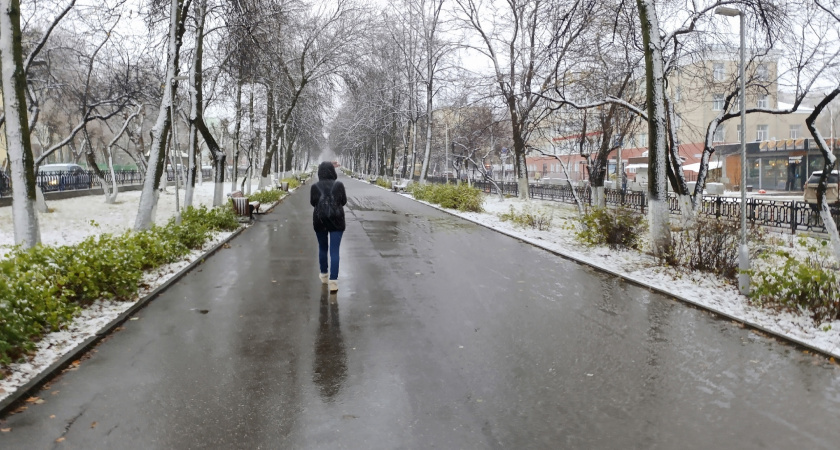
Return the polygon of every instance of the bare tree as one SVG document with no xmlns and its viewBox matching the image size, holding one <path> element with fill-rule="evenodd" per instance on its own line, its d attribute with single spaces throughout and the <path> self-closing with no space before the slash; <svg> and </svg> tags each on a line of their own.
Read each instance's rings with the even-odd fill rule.
<svg viewBox="0 0 840 450">
<path fill-rule="evenodd" d="M 559 71 L 568 63 L 567 58 L 574 44 L 589 24 L 596 2 L 581 0 L 569 1 L 507 0 L 501 8 L 493 2 L 485 9 L 477 0 L 457 0 L 465 25 L 477 33 L 481 44 L 475 48 L 490 60 L 493 68 L 493 79 L 498 94 L 506 105 L 511 125 L 513 142 L 515 175 L 519 183 L 519 196 L 525 199 L 529 198 L 527 170 L 525 158 L 531 133 L 549 112 L 544 97 L 554 86 Z M 490 26 L 485 21 L 485 17 L 495 17 Z"/>
<path fill-rule="evenodd" d="M 156 207 L 159 196 L 160 181 L 164 166 L 166 145 L 174 117 L 172 117 L 172 104 L 176 87 L 175 80 L 178 75 L 180 51 L 183 35 L 185 31 L 185 23 L 191 0 L 171 0 L 169 18 L 168 50 L 165 81 L 165 89 L 155 125 L 152 131 L 148 165 L 134 228 L 138 230 L 148 229 L 154 221 Z"/>
<path fill-rule="evenodd" d="M 25 97 L 26 83 L 21 42 L 20 19 L 20 0 L 0 0 L 0 71 L 4 103 L 6 143 L 11 170 L 11 181 L 13 185 L 13 207 L 15 243 L 27 248 L 40 244 L 40 232 L 35 208 L 36 190 L 34 167 Z"/>
</svg>

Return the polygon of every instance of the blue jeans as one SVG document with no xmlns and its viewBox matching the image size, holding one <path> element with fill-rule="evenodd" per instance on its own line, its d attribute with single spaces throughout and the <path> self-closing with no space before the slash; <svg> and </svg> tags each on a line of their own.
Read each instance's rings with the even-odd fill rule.
<svg viewBox="0 0 840 450">
<path fill-rule="evenodd" d="M 328 265 L 328 252 L 329 254 L 329 280 L 337 280 L 339 269 L 339 250 L 342 237 L 344 231 L 333 231 L 325 232 L 316 232 L 316 236 L 319 244 L 319 255 L 320 273 L 327 273 Z"/>
</svg>

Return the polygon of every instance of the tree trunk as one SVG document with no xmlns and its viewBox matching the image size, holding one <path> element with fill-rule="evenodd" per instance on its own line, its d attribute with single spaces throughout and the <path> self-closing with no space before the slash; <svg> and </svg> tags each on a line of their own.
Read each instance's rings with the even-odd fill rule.
<svg viewBox="0 0 840 450">
<path fill-rule="evenodd" d="M 174 79 L 178 74 L 179 52 L 182 40 L 183 28 L 181 9 L 183 0 L 171 0 L 167 68 L 165 81 L 166 87 L 156 122 L 152 130 L 152 141 L 150 147 L 149 161 L 141 195 L 138 213 L 135 222 L 135 230 L 144 230 L 150 228 L 154 222 L 159 193 L 160 182 L 164 167 L 165 159 L 165 151 L 172 122 L 171 112 L 175 88 Z"/>
<path fill-rule="evenodd" d="M 424 156 L 419 181 L 420 183 L 424 183 L 426 178 L 430 160 L 431 148 L 433 117 L 433 87 L 431 79 L 429 79 L 426 84 L 426 112 L 427 110 L 426 119 L 426 139 Z"/>
<path fill-rule="evenodd" d="M 836 158 L 817 128 L 816 129 L 815 123 L 819 115 L 827 105 L 840 95 L 840 87 L 837 87 L 822 99 L 814 108 L 813 112 L 806 118 L 805 122 L 824 159 L 824 164 L 817 191 L 817 200 L 821 218 L 832 245 L 833 254 L 836 261 L 840 262 L 840 234 L 831 213 L 825 194 L 827 190 L 827 182 L 830 174 L 836 167 Z"/>
<path fill-rule="evenodd" d="M 271 163 L 277 148 L 273 141 L 273 135 L 272 131 L 276 124 L 274 102 L 274 85 L 271 81 L 267 87 L 267 96 L 266 103 L 267 107 L 266 124 L 266 146 L 265 159 L 261 169 L 260 188 L 270 184 L 269 176 L 270 176 Z"/>
<path fill-rule="evenodd" d="M 668 254 L 671 245 L 669 215 L 667 192 L 666 153 L 667 149 L 666 134 L 667 136 L 664 85 L 664 73 L 660 30 L 653 0 L 636 0 L 639 10 L 645 54 L 649 145 L 648 181 L 649 185 L 648 214 L 651 249 L 655 256 L 664 256 Z"/>
<path fill-rule="evenodd" d="M 242 111 L 241 99 L 242 95 L 242 88 L 243 84 L 241 62 L 239 67 L 236 91 L 235 118 L 235 124 L 233 140 L 233 148 L 232 153 L 233 159 L 232 163 L 231 190 L 236 192 L 236 184 L 238 176 L 238 170 L 240 155 L 241 133 Z"/>
<path fill-rule="evenodd" d="M 25 248 L 30 248 L 40 243 L 40 231 L 35 207 L 36 197 L 36 185 L 34 161 L 31 145 L 25 98 L 26 81 L 23 67 L 20 22 L 20 0 L 0 0 L 0 70 L 2 70 L 2 91 L 4 102 L 6 143 L 11 172 L 14 229 L 15 243 Z"/>
</svg>

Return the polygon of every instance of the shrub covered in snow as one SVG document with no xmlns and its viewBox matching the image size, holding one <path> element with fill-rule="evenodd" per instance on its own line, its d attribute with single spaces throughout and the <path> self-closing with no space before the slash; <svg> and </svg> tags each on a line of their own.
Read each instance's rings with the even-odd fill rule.
<svg viewBox="0 0 840 450">
<path fill-rule="evenodd" d="M 672 250 L 667 260 L 672 265 L 695 271 L 714 273 L 729 279 L 735 279 L 738 273 L 738 250 L 740 242 L 740 222 L 736 220 L 730 220 L 706 216 L 700 216 L 693 225 L 681 230 L 672 230 Z M 750 235 L 756 237 L 756 233 Z"/>
<path fill-rule="evenodd" d="M 545 209 L 538 209 L 535 211 L 527 205 L 519 214 L 511 204 L 509 212 L 500 214 L 499 215 L 500 220 L 505 221 L 509 221 L 523 228 L 533 228 L 541 231 L 550 229 L 553 219 L 553 211 Z"/>
<path fill-rule="evenodd" d="M 136 294 L 144 271 L 175 261 L 204 244 L 214 231 L 231 231 L 239 226 L 233 211 L 228 208 L 209 209 L 202 207 L 184 210 L 182 223 L 176 226 L 174 218 L 165 226 L 139 232 L 127 232 L 118 236 L 106 234 L 90 237 L 75 245 L 63 246 L 36 246 L 28 250 L 14 248 L 0 262 L 0 366 L 10 363 L 32 349 L 36 340 L 45 333 L 59 330 L 83 307 L 98 299 L 132 300 Z"/>
<path fill-rule="evenodd" d="M 642 236 L 645 232 L 646 224 L 645 217 L 625 208 L 605 208 L 593 207 L 582 215 L 580 219 L 580 225 L 575 237 L 581 242 L 587 245 L 607 245 L 611 248 L 629 248 L 638 249 L 640 245 Z"/>
<path fill-rule="evenodd" d="M 840 277 L 838 277 L 838 269 L 822 249 L 828 244 L 823 240 L 815 244 L 802 239 L 800 243 L 808 253 L 804 256 L 796 251 L 780 250 L 763 255 L 764 260 L 774 260 L 768 264 L 763 264 L 751 271 L 752 287 L 750 298 L 751 302 L 767 306 L 794 311 L 803 310 L 808 312 L 816 322 L 840 319 Z"/>
</svg>

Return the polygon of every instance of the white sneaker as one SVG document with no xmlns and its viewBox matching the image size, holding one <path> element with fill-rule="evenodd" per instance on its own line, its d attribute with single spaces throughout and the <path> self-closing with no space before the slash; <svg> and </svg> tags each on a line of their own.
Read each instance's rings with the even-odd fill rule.
<svg viewBox="0 0 840 450">
<path fill-rule="evenodd" d="M 328 281 L 329 287 L 329 291 L 332 292 L 337 292 L 338 290 L 338 285 L 337 280 L 330 280 Z"/>
<path fill-rule="evenodd" d="M 320 279 L 323 285 L 328 283 L 328 274 L 326 273 L 320 273 L 319 276 Z"/>
</svg>

